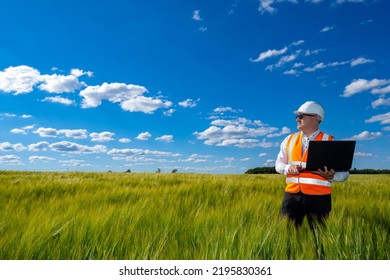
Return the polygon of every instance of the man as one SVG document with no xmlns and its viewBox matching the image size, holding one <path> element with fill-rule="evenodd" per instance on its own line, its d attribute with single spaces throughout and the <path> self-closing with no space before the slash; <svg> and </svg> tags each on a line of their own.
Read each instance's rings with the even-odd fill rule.
<svg viewBox="0 0 390 280">
<path fill-rule="evenodd" d="M 320 132 L 319 125 L 324 119 L 324 111 L 321 105 L 313 101 L 307 101 L 295 112 L 296 116 L 297 127 L 300 132 L 295 133 L 286 137 L 280 146 L 280 151 L 277 157 L 275 168 L 277 172 L 286 175 L 286 186 L 284 198 L 282 204 L 282 215 L 286 216 L 298 228 L 302 223 L 306 215 L 311 229 L 314 229 L 316 223 L 323 224 L 331 210 L 331 201 L 332 181 L 344 181 L 349 177 L 349 172 L 336 172 L 332 169 L 329 171 L 325 165 L 322 171 L 320 169 L 316 172 L 305 171 L 304 168 L 307 158 L 307 149 L 310 141 L 329 141 L 333 140 L 333 136 Z"/>
</svg>

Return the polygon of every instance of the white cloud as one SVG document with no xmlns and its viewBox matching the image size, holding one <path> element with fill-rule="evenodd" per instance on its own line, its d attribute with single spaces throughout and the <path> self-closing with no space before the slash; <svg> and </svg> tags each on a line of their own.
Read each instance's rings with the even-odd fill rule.
<svg viewBox="0 0 390 280">
<path fill-rule="evenodd" d="M 198 99 L 195 101 L 191 99 L 187 99 L 183 101 L 178 103 L 181 107 L 188 108 L 193 108 L 197 106 L 199 101 L 201 100 L 199 99 Z"/>
<path fill-rule="evenodd" d="M 203 21 L 203 19 L 200 15 L 200 11 L 198 10 L 194 10 L 193 13 L 192 18 L 194 21 L 198 21 L 199 22 Z M 197 29 L 201 32 L 205 32 L 207 31 L 207 27 L 206 26 L 202 26 Z"/>
<path fill-rule="evenodd" d="M 143 94 L 148 91 L 145 87 L 131 84 L 117 83 L 111 83 L 109 84 L 105 82 L 100 86 L 89 86 L 80 92 L 80 94 L 83 98 L 82 108 L 92 108 L 101 105 L 102 100 L 107 100 L 114 103 L 121 103 L 125 101 Z"/>
<path fill-rule="evenodd" d="M 329 67 L 335 67 L 345 65 L 350 63 L 350 61 L 343 61 L 339 62 L 335 61 L 337 62 L 332 62 L 327 64 L 326 66 Z"/>
<path fill-rule="evenodd" d="M 2 113 L 1 115 L 0 113 L 0 117 L 3 118 L 12 118 L 17 117 L 17 115 L 9 113 Z"/>
<path fill-rule="evenodd" d="M 358 158 L 369 157 L 373 157 L 372 153 L 371 153 L 355 152 L 354 155 L 354 157 Z"/>
<path fill-rule="evenodd" d="M 360 57 L 360 58 L 353 59 L 351 62 L 351 67 L 354 67 L 358 65 L 370 63 L 376 62 L 373 60 L 364 58 Z"/>
<path fill-rule="evenodd" d="M 145 156 L 143 155 L 152 156 L 163 156 L 176 157 L 181 156 L 181 154 L 168 152 L 160 151 L 156 151 L 145 149 L 147 150 L 139 149 L 112 149 L 106 153 L 109 155 L 124 156 L 136 155 L 139 156 Z"/>
<path fill-rule="evenodd" d="M 234 120 L 230 120 L 216 119 L 211 122 L 211 125 L 220 126 L 225 126 L 232 125 L 240 123 L 241 122 L 238 122 Z"/>
<path fill-rule="evenodd" d="M 88 131 L 84 129 L 60 129 L 62 130 L 58 130 L 59 135 L 60 134 L 64 134 L 64 135 L 69 138 L 80 139 L 86 139 L 87 137 Z"/>
<path fill-rule="evenodd" d="M 10 67 L 6 68 L 4 71 L 0 71 L 0 90 L 7 93 L 14 93 L 15 95 L 28 93 L 32 91 L 34 86 L 41 81 L 41 77 L 39 72 L 37 69 L 24 65 L 20 65 L 22 66 Z"/>
<path fill-rule="evenodd" d="M 306 67 L 304 70 L 304 71 L 309 72 L 313 72 L 319 69 L 323 69 L 327 67 L 323 62 L 319 63 L 318 63 L 312 67 Z"/>
<path fill-rule="evenodd" d="M 49 147 L 52 151 L 61 152 L 71 153 L 82 154 L 101 153 L 105 153 L 107 150 L 106 146 L 102 145 L 98 145 L 92 146 L 81 145 L 77 143 L 65 141 L 61 141 L 61 142 L 54 143 L 49 145 Z"/>
<path fill-rule="evenodd" d="M 103 100 L 107 100 L 113 103 L 119 103 L 123 110 L 133 112 L 141 112 L 149 114 L 161 108 L 168 108 L 172 106 L 172 102 L 157 97 L 155 98 L 143 96 L 147 91 L 146 87 L 131 84 L 117 83 L 104 83 L 99 86 L 88 86 L 83 82 L 79 81 L 79 77 L 85 75 L 90 77 L 94 74 L 90 71 L 85 71 L 78 69 L 72 69 L 70 75 L 62 75 L 58 74 L 46 75 L 41 75 L 37 69 L 28 66 L 23 65 L 14 67 L 7 67 L 4 71 L 0 71 L 0 91 L 8 93 L 20 94 L 32 92 L 35 85 L 41 90 L 51 93 L 60 93 L 73 92 L 82 87 L 87 86 L 87 87 L 79 92 L 82 99 L 81 108 L 93 108 L 101 105 Z M 47 102 L 60 103 L 66 105 L 71 105 L 75 101 L 57 96 L 44 98 L 43 101 Z"/>
<path fill-rule="evenodd" d="M 22 129 L 15 128 L 13 129 L 9 132 L 16 134 L 27 134 L 27 132 L 26 131 Z"/>
<path fill-rule="evenodd" d="M 264 148 L 270 148 L 275 146 L 275 144 L 271 142 L 267 142 L 266 138 L 265 140 L 264 138 L 259 144 L 258 146 Z"/>
<path fill-rule="evenodd" d="M 39 128 L 32 133 L 34 133 L 39 134 L 40 137 L 57 137 L 59 133 L 58 133 L 56 129 L 52 128 L 47 128 L 41 127 Z"/>
<path fill-rule="evenodd" d="M 336 0 L 336 2 L 335 0 L 336 4 L 351 3 L 363 3 L 367 1 L 368 0 Z"/>
<path fill-rule="evenodd" d="M 16 95 L 29 93 L 33 91 L 34 86 L 38 86 L 39 89 L 52 93 L 73 92 L 81 87 L 86 85 L 85 83 L 78 80 L 79 76 L 84 74 L 88 75 L 92 75 L 92 72 L 84 72 L 83 70 L 75 69 L 71 70 L 78 75 L 60 75 L 56 74 L 50 75 L 43 75 L 36 69 L 32 67 L 24 65 L 13 67 L 9 67 L 0 72 L 0 90 L 9 93 L 13 93 Z"/>
<path fill-rule="evenodd" d="M 287 127 L 283 127 L 279 133 L 275 133 L 269 134 L 267 136 L 268 138 L 277 137 L 288 134 L 292 131 Z"/>
<path fill-rule="evenodd" d="M 319 53 L 326 50 L 322 49 L 307 50 L 297 49 L 292 53 L 285 55 L 289 48 L 293 46 L 297 46 L 304 43 L 304 41 L 300 40 L 289 45 L 289 46 L 279 50 L 274 49 L 263 52 L 255 59 L 250 58 L 250 61 L 255 62 L 259 62 L 263 61 L 268 58 L 283 55 L 279 59 L 275 64 L 268 65 L 265 69 L 267 71 L 272 71 L 276 68 L 282 68 L 287 64 L 298 59 L 302 55 L 306 58 L 312 55 Z M 375 62 L 373 60 L 360 57 L 355 59 L 344 61 L 337 61 L 328 63 L 320 62 L 316 62 L 316 64 L 312 66 L 305 67 L 302 71 L 309 72 L 313 72 L 322 69 L 341 66 L 349 64 L 353 67 L 363 64 Z M 294 69 L 290 69 L 283 72 L 286 75 L 294 75 L 298 76 L 301 73 Z M 292 68 L 302 67 L 305 64 L 301 62 L 295 62 Z"/>
<path fill-rule="evenodd" d="M 273 166 L 275 161 L 274 159 L 268 159 L 264 164 L 264 166 Z"/>
<path fill-rule="evenodd" d="M 264 124 L 259 120 L 252 121 L 247 119 L 248 118 L 238 117 L 240 118 L 228 119 L 216 119 L 211 122 L 212 125 L 219 126 L 231 126 L 246 125 L 250 125 L 263 126 Z"/>
<path fill-rule="evenodd" d="M 335 25 L 331 26 L 326 26 L 319 31 L 322 33 L 327 32 L 335 28 Z"/>
<path fill-rule="evenodd" d="M 18 151 L 18 152 L 26 150 L 27 148 L 23 146 L 24 145 L 20 143 L 14 144 L 9 143 L 11 142 L 2 142 L 4 143 L 0 143 L 0 151 Z"/>
<path fill-rule="evenodd" d="M 372 108 L 374 108 L 374 109 L 380 106 L 390 106 L 390 98 L 380 98 L 376 100 L 371 103 Z"/>
<path fill-rule="evenodd" d="M 250 61 L 255 62 L 260 62 L 268 58 L 276 56 L 279 56 L 285 53 L 288 49 L 286 46 L 285 48 L 278 50 L 275 49 L 271 50 L 271 49 L 266 51 L 259 54 L 258 58 L 254 59 L 251 58 Z"/>
<path fill-rule="evenodd" d="M 278 128 L 268 126 L 259 120 L 252 120 L 242 117 L 236 117 L 222 116 L 225 118 L 213 119 L 210 124 L 210 127 L 200 132 L 197 131 L 192 134 L 199 140 L 204 140 L 203 144 L 217 146 L 233 146 L 241 148 L 251 148 L 260 147 L 267 148 L 274 147 L 275 144 L 263 138 L 269 135 L 272 137 L 289 133 L 289 129 L 286 127 L 282 128 L 280 132 L 277 132 Z M 238 112 L 229 107 L 219 107 L 213 111 L 215 112 L 223 113 L 228 112 Z"/>
<path fill-rule="evenodd" d="M 177 110 L 170 108 L 172 109 L 169 109 L 163 112 L 163 115 L 168 117 L 171 116 L 172 116 L 172 114 Z"/>
<path fill-rule="evenodd" d="M 148 91 L 145 87 L 137 85 L 120 83 L 104 83 L 100 86 L 89 86 L 80 92 L 80 96 L 83 96 L 82 108 L 90 108 L 97 107 L 101 104 L 103 100 L 107 100 L 113 103 L 120 103 L 122 109 L 126 111 L 135 112 L 153 113 L 156 110 L 160 108 L 167 108 L 172 106 L 171 101 L 164 101 L 160 99 L 142 96 Z"/>
<path fill-rule="evenodd" d="M 205 140 L 204 144 L 208 145 L 223 146 L 234 146 L 242 148 L 265 147 L 271 147 L 273 143 L 266 142 L 264 139 L 261 143 L 257 137 L 264 136 L 271 133 L 275 132 L 277 128 L 265 126 L 260 126 L 263 124 L 258 121 L 250 121 L 242 117 L 241 121 L 221 121 L 217 120 L 213 121 L 214 125 L 201 132 L 194 132 L 194 135 L 200 140 Z M 215 126 L 217 124 L 223 127 Z"/>
<path fill-rule="evenodd" d="M 382 132 L 372 132 L 364 131 L 360 133 L 360 134 L 352 136 L 353 137 L 346 139 L 349 140 L 354 140 L 359 141 L 370 140 L 375 139 L 382 136 Z"/>
<path fill-rule="evenodd" d="M 316 55 L 323 51 L 325 51 L 325 49 L 317 49 L 311 50 L 309 49 L 305 51 L 304 55 L 307 56 Z"/>
<path fill-rule="evenodd" d="M 122 138 L 118 140 L 120 143 L 130 143 L 131 141 L 131 139 L 127 138 Z"/>
<path fill-rule="evenodd" d="M 288 75 L 296 75 L 296 76 L 300 74 L 300 72 L 294 69 L 289 69 L 291 70 L 287 70 L 283 72 L 283 74 Z"/>
<path fill-rule="evenodd" d="M 196 21 L 201 21 L 203 20 L 200 15 L 200 11 L 198 10 L 194 10 L 193 13 L 192 19 Z"/>
<path fill-rule="evenodd" d="M 156 138 L 155 139 L 155 140 L 165 142 L 174 142 L 173 137 L 173 135 L 163 135 L 163 136 Z"/>
<path fill-rule="evenodd" d="M 267 153 L 261 153 L 257 156 L 262 157 L 267 156 Z"/>
<path fill-rule="evenodd" d="M 18 134 L 27 134 L 28 129 L 29 130 L 31 130 L 36 126 L 34 125 L 30 125 L 32 126 L 27 126 L 20 128 L 15 128 L 10 131 L 11 133 Z"/>
<path fill-rule="evenodd" d="M 235 146 L 241 148 L 251 148 L 260 147 L 261 145 L 260 141 L 257 139 L 246 139 L 240 138 L 242 139 L 227 139 L 223 140 L 219 143 L 216 144 L 216 146 Z M 207 144 L 207 141 L 204 143 Z"/>
<path fill-rule="evenodd" d="M 43 83 L 38 86 L 39 89 L 46 91 L 50 93 L 54 93 L 73 92 L 77 89 L 81 88 L 81 87 L 87 85 L 83 82 L 79 82 L 78 78 L 77 77 L 73 75 L 68 75 L 66 76 L 62 75 L 55 74 L 51 75 L 42 75 L 40 78 Z"/>
<path fill-rule="evenodd" d="M 283 66 L 287 63 L 292 61 L 296 59 L 299 54 L 299 52 L 295 52 L 297 53 L 285 56 L 282 56 L 276 64 L 270 65 L 266 67 L 266 70 L 271 71 L 276 67 L 277 68 L 279 68 Z"/>
<path fill-rule="evenodd" d="M 200 163 L 207 162 L 209 158 L 213 157 L 210 155 L 206 155 L 192 154 L 187 158 L 183 160 L 178 160 L 181 162 L 189 162 Z"/>
<path fill-rule="evenodd" d="M 389 93 L 390 93 L 390 85 L 380 88 L 375 88 L 371 90 L 371 93 L 376 94 L 384 94 L 382 95 Z M 390 79 L 389 82 L 390 84 Z"/>
<path fill-rule="evenodd" d="M 20 161 L 20 157 L 13 155 L 7 155 L 3 156 L 0 156 L 0 163 L 5 163 L 11 165 L 22 165 L 24 164 Z"/>
<path fill-rule="evenodd" d="M 217 107 L 219 108 L 215 108 L 213 111 L 213 113 L 222 114 L 226 113 L 227 112 L 237 113 L 238 111 L 234 109 L 231 107 Z"/>
<path fill-rule="evenodd" d="M 271 14 L 276 13 L 277 9 L 271 6 L 272 5 L 273 5 L 276 0 L 259 0 L 260 4 L 259 8 L 257 9 L 262 13 L 260 14 L 265 14 L 263 13 L 267 12 Z"/>
<path fill-rule="evenodd" d="M 49 143 L 45 141 L 43 141 L 33 144 L 28 145 L 28 150 L 31 151 L 46 151 L 48 148 L 50 144 Z"/>
<path fill-rule="evenodd" d="M 69 160 L 62 160 L 58 162 L 63 164 L 62 165 L 62 166 L 66 166 L 79 167 L 92 166 L 91 164 L 85 163 L 87 161 L 83 160 L 80 160 L 73 159 Z"/>
<path fill-rule="evenodd" d="M 123 102 L 121 105 L 122 109 L 126 111 L 135 112 L 141 112 L 149 114 L 154 112 L 156 110 L 162 108 L 168 108 L 172 106 L 172 102 L 168 101 L 164 101 L 160 99 L 154 99 L 150 97 L 140 96 L 136 97 Z"/>
<path fill-rule="evenodd" d="M 55 161 L 56 159 L 51 157 L 43 156 L 31 156 L 27 159 L 32 163 L 41 162 L 46 162 L 46 163 L 51 161 Z"/>
<path fill-rule="evenodd" d="M 273 14 L 277 12 L 277 10 L 274 6 L 274 5 L 282 3 L 288 3 L 297 4 L 300 2 L 297 0 L 259 0 L 260 4 L 258 9 L 261 14 L 263 14 L 267 12 L 271 14 Z M 330 5 L 340 4 L 339 5 L 346 3 L 363 3 L 367 1 L 365 0 L 337 0 L 333 1 L 329 1 L 333 4 Z M 303 1 L 302 2 L 314 4 L 318 4 L 319 3 L 324 2 L 324 0 L 307 0 Z"/>
<path fill-rule="evenodd" d="M 86 139 L 87 137 L 87 130 L 83 129 L 62 129 L 58 130 L 54 128 L 49 128 L 41 127 L 36 130 L 33 133 L 39 134 L 40 137 L 52 137 L 54 138 L 59 136 L 64 135 L 69 138 L 80 139 Z"/>
<path fill-rule="evenodd" d="M 58 96 L 54 96 L 56 97 L 47 97 L 42 100 L 44 102 L 57 103 L 62 104 L 67 106 L 71 105 L 75 103 L 76 102 L 67 98 L 65 98 Z"/>
<path fill-rule="evenodd" d="M 293 68 L 299 68 L 304 66 L 304 63 L 298 62 L 299 63 L 294 63 L 293 66 Z"/>
<path fill-rule="evenodd" d="M 355 79 L 357 80 L 353 80 L 350 84 L 346 86 L 342 95 L 342 97 L 349 97 L 355 94 L 365 91 L 373 90 L 377 90 L 381 87 L 390 84 L 390 80 L 382 79 L 374 79 L 370 80 L 362 79 Z"/>
<path fill-rule="evenodd" d="M 144 133 L 140 133 L 136 138 L 137 140 L 141 140 L 144 141 L 148 140 L 153 136 L 148 132 L 142 132 Z"/>
<path fill-rule="evenodd" d="M 34 129 L 36 125 L 34 124 L 32 125 L 30 125 L 22 127 L 23 130 L 30 130 Z"/>
<path fill-rule="evenodd" d="M 382 124 L 390 124 L 390 112 L 387 113 L 383 114 L 380 114 L 372 117 L 367 120 L 364 121 L 367 123 L 380 122 Z"/>
<path fill-rule="evenodd" d="M 89 134 L 90 138 L 91 136 L 91 141 L 96 142 L 107 142 L 115 140 L 113 138 L 113 137 L 115 134 L 111 132 L 106 131 L 104 132 L 98 133 L 94 132 Z"/>
<path fill-rule="evenodd" d="M 89 77 L 93 77 L 93 72 L 89 71 L 86 71 L 82 70 L 75 68 L 77 69 L 71 69 L 71 75 L 78 77 L 85 75 L 87 75 Z"/>
<path fill-rule="evenodd" d="M 365 25 L 369 24 L 373 22 L 373 19 L 369 19 L 367 20 L 363 20 L 361 21 L 361 25 Z"/>
<path fill-rule="evenodd" d="M 304 43 L 306 41 L 302 40 L 297 40 L 299 41 L 294 41 L 294 42 L 289 45 L 291 46 L 298 46 Z"/>
</svg>

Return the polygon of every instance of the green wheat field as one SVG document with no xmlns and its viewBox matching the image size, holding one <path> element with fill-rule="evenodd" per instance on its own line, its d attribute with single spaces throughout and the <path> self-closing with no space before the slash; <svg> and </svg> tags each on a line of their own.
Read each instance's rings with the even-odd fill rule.
<svg viewBox="0 0 390 280">
<path fill-rule="evenodd" d="M 390 175 L 351 175 L 347 181 L 333 184 L 333 208 L 325 229 L 320 230 L 314 237 L 306 222 L 298 231 L 289 226 L 286 220 L 279 215 L 284 191 L 284 177 L 280 175 L 230 175 L 142 173 L 26 172 L 0 171 L 0 259 L 7 260 L 237 260 L 285 260 L 289 259 L 302 260 L 328 259 L 333 260 L 390 260 L 389 230 L 390 226 Z M 317 254 L 322 247 L 322 255 Z"/>
</svg>

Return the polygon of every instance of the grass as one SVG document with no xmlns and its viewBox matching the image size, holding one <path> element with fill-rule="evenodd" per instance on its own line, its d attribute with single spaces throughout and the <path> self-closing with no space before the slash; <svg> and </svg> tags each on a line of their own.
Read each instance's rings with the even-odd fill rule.
<svg viewBox="0 0 390 280">
<path fill-rule="evenodd" d="M 298 231 L 290 229 L 286 221 L 279 216 L 280 207 L 284 191 L 284 177 L 280 175 L 231 175 L 130 173 L 22 172 L 2 171 L 0 175 L 0 259 L 46 260 L 85 259 L 178 260 L 217 260 L 238 259 L 242 260 L 265 259 L 275 260 L 296 259 L 318 259 L 316 243 L 323 247 L 325 259 L 389 260 L 390 256 L 389 230 L 390 226 L 390 194 L 389 175 L 353 175 L 345 182 L 334 184 L 333 199 L 333 208 L 325 229 L 315 239 L 306 223 Z"/>
</svg>

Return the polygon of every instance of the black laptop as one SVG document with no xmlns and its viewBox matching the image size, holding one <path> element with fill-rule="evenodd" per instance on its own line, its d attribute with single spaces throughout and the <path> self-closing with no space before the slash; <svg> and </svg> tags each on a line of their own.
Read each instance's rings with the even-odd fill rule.
<svg viewBox="0 0 390 280">
<path fill-rule="evenodd" d="M 327 166 L 328 170 L 334 169 L 336 171 L 347 171 L 351 169 L 355 149 L 356 141 L 336 141 L 310 141 L 309 143 L 307 161 L 305 170 L 310 171 L 318 171 L 318 169 L 324 170 L 324 166 Z"/>
</svg>

